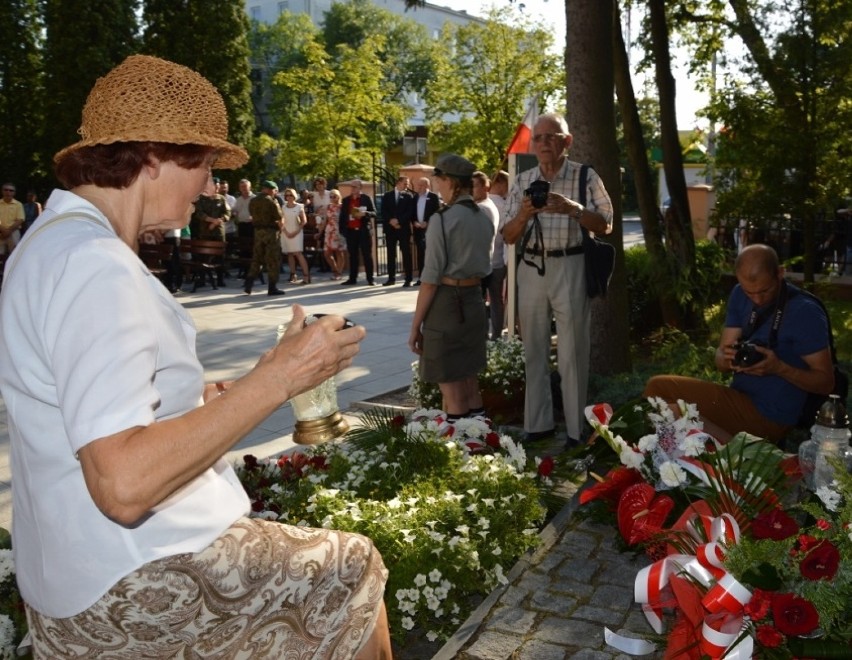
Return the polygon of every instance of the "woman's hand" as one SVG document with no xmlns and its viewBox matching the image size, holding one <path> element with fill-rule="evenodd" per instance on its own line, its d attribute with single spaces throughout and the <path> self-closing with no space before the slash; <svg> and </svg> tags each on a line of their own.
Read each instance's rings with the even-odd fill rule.
<svg viewBox="0 0 852 660">
<path fill-rule="evenodd" d="M 421 355 L 423 351 L 423 335 L 421 330 L 419 328 L 415 329 L 412 329 L 409 339 L 408 344 L 411 351 L 419 355 Z"/>
<path fill-rule="evenodd" d="M 344 318 L 336 315 L 323 316 L 308 326 L 304 326 L 305 312 L 301 306 L 293 305 L 293 318 L 282 340 L 260 360 L 258 367 L 263 366 L 271 386 L 286 394 L 287 399 L 311 389 L 350 365 L 354 357 L 360 351 L 360 343 L 367 333 L 362 325 L 343 330 Z"/>
</svg>

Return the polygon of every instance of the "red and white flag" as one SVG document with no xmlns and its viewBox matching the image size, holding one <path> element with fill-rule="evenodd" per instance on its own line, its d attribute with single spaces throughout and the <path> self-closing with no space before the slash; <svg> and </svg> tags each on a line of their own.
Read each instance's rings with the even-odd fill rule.
<svg viewBox="0 0 852 660">
<path fill-rule="evenodd" d="M 518 127 L 508 149 L 507 154 L 514 154 L 531 153 L 531 142 L 532 132 L 539 115 L 538 106 L 538 94 L 533 98 L 521 123 Z"/>
</svg>

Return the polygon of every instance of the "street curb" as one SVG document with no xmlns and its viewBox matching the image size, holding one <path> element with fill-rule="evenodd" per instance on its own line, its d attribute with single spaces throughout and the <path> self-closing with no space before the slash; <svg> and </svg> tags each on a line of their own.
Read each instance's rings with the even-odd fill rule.
<svg viewBox="0 0 852 660">
<path fill-rule="evenodd" d="M 579 493 L 584 489 L 585 485 L 579 488 L 569 501 L 540 533 L 541 544 L 521 557 L 507 574 L 507 583 L 494 589 L 461 625 L 456 632 L 430 660 L 453 660 L 477 631 L 499 599 L 513 583 L 527 570 L 537 565 L 564 533 L 579 505 Z"/>
</svg>

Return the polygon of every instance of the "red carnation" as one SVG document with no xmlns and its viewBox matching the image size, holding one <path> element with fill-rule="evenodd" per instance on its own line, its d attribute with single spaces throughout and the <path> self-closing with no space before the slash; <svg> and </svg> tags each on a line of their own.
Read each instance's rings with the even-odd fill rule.
<svg viewBox="0 0 852 660">
<path fill-rule="evenodd" d="M 824 579 L 831 580 L 835 575 L 839 566 L 840 557 L 838 549 L 828 540 L 823 540 L 812 548 L 801 562 L 799 566 L 802 576 L 810 580 L 817 580 Z"/>
<path fill-rule="evenodd" d="M 792 536 L 798 532 L 798 526 L 795 520 L 787 514 L 781 509 L 776 508 L 766 512 L 761 513 L 753 520 L 751 528 L 752 536 L 756 539 L 770 539 L 778 541 L 783 540 Z"/>
<path fill-rule="evenodd" d="M 248 454 L 243 457 L 245 469 L 250 471 L 255 470 L 258 466 L 258 459 L 254 455 Z"/>
<path fill-rule="evenodd" d="M 555 463 L 554 458 L 550 456 L 545 456 L 541 461 L 538 467 L 538 474 L 543 477 L 548 477 L 552 472 L 554 468 Z"/>
<path fill-rule="evenodd" d="M 405 422 L 405 418 L 404 415 L 395 415 L 392 419 L 390 424 L 392 428 L 402 428 Z"/>
<path fill-rule="evenodd" d="M 485 440 L 487 445 L 493 448 L 500 448 L 500 436 L 496 433 L 492 431 L 487 434 Z"/>
<path fill-rule="evenodd" d="M 819 616 L 814 606 L 811 602 L 792 593 L 775 594 L 772 605 L 773 619 L 779 631 L 790 636 L 799 636 L 807 634 L 816 629 L 819 623 Z"/>
<path fill-rule="evenodd" d="M 776 629 L 770 625 L 762 625 L 757 628 L 756 635 L 758 643 L 764 647 L 771 648 L 775 648 L 781 645 L 784 641 L 784 636 Z"/>
<path fill-rule="evenodd" d="M 831 527 L 831 523 L 829 521 L 822 519 L 818 519 L 815 524 L 818 528 L 824 531 L 828 531 Z"/>
<path fill-rule="evenodd" d="M 766 591 L 755 587 L 751 600 L 745 606 L 744 611 L 750 617 L 752 621 L 760 621 L 768 614 L 772 601 L 772 592 Z"/>
</svg>

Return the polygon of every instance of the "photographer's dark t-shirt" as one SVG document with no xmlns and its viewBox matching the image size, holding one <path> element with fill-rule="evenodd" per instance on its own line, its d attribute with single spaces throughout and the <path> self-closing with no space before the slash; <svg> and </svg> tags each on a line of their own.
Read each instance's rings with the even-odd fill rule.
<svg viewBox="0 0 852 660">
<path fill-rule="evenodd" d="M 807 366 L 802 357 L 828 348 L 828 324 L 824 312 L 816 302 L 804 295 L 797 295 L 798 289 L 788 283 L 788 298 L 778 332 L 777 344 L 773 349 L 781 360 L 794 367 L 803 368 Z M 732 388 L 748 395 L 763 416 L 779 424 L 796 425 L 807 395 L 805 391 L 798 388 L 779 376 L 758 376 L 738 373 L 733 375 Z M 745 329 L 754 306 L 737 283 L 728 299 L 725 327 Z M 768 346 L 773 313 L 763 315 L 765 320 L 748 339 L 764 346 Z M 774 309 L 774 302 L 768 306 Z"/>
</svg>

